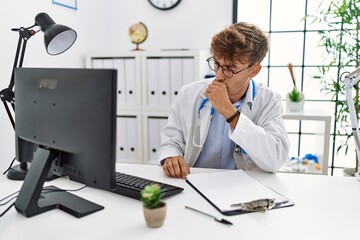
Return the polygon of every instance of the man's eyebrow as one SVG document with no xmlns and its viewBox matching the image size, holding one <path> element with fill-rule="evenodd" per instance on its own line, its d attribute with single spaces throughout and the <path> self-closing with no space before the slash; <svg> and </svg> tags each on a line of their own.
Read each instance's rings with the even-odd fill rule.
<svg viewBox="0 0 360 240">
<path fill-rule="evenodd" d="M 225 65 L 221 65 L 222 66 L 232 69 L 237 66 L 233 65 L 235 64 L 229 65 L 223 64 Z M 215 62 L 216 63 L 220 65 L 220 63 L 219 62 L 216 58 L 213 57 L 213 58 Z"/>
</svg>

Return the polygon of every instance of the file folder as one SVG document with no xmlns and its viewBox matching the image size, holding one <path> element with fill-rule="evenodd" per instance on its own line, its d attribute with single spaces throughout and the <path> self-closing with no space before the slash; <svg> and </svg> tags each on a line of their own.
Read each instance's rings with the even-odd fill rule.
<svg viewBox="0 0 360 240">
<path fill-rule="evenodd" d="M 115 59 L 114 62 L 114 68 L 117 69 L 117 105 L 120 106 L 126 105 L 126 87 L 125 70 L 125 66 L 124 59 Z"/>
<path fill-rule="evenodd" d="M 126 90 L 126 104 L 130 105 L 134 105 L 137 103 L 136 100 L 136 95 L 140 93 L 137 93 L 136 84 L 136 70 L 135 59 L 133 58 L 128 58 L 126 59 L 125 60 L 125 78 L 126 84 L 125 82 Z"/>
<path fill-rule="evenodd" d="M 158 82 L 159 84 L 158 78 L 159 80 L 158 65 L 158 59 L 154 58 L 151 58 L 147 59 L 147 93 L 148 105 L 158 105 L 159 103 L 159 99 L 158 95 L 159 89 Z"/>
<path fill-rule="evenodd" d="M 137 136 L 138 138 L 137 123 L 137 118 L 135 117 L 126 117 L 126 134 L 127 154 L 127 162 L 137 163 L 138 159 L 137 154 L 139 150 L 138 147 L 138 143 Z"/>
<path fill-rule="evenodd" d="M 178 92 L 183 84 L 183 78 L 182 59 L 180 58 L 171 58 L 170 61 L 170 95 L 171 103 L 174 103 L 176 97 L 178 93 Z"/>
<path fill-rule="evenodd" d="M 109 58 L 105 59 L 103 59 L 103 68 L 106 69 L 114 69 L 114 63 L 113 59 Z"/>
<path fill-rule="evenodd" d="M 92 68 L 97 69 L 103 69 L 103 60 L 101 59 L 94 59 L 93 57 L 92 62 Z"/>
<path fill-rule="evenodd" d="M 158 60 L 159 66 L 158 64 L 159 68 L 158 77 L 159 75 L 158 82 L 158 86 L 159 92 L 158 90 L 159 105 L 166 105 L 166 106 L 170 105 L 170 62 L 169 58 L 162 58 Z"/>
<path fill-rule="evenodd" d="M 127 149 L 127 133 L 126 129 L 127 129 L 126 121 L 126 117 L 117 117 L 117 126 L 116 133 L 117 131 L 116 138 L 116 161 L 119 162 L 126 162 L 128 158 Z"/>
<path fill-rule="evenodd" d="M 183 58 L 183 83 L 184 85 L 190 83 L 194 82 L 195 80 L 197 81 L 200 79 L 195 79 L 195 63 L 194 58 Z"/>
<path fill-rule="evenodd" d="M 190 174 L 187 177 L 186 182 L 192 187 L 213 206 L 221 213 L 224 215 L 234 215 L 248 213 L 250 211 L 245 211 L 236 207 L 232 207 L 233 204 L 245 203 L 262 199 L 275 199 L 275 206 L 271 209 L 293 206 L 294 202 L 275 191 L 260 183 L 248 175 L 242 170 L 233 170 L 229 171 L 225 171 L 208 173 Z"/>
<path fill-rule="evenodd" d="M 149 147 L 148 152 L 149 162 L 152 163 L 157 163 L 158 161 L 158 152 L 160 144 L 160 138 L 159 119 L 157 118 L 148 118 L 148 122 L 149 140 Z"/>
</svg>

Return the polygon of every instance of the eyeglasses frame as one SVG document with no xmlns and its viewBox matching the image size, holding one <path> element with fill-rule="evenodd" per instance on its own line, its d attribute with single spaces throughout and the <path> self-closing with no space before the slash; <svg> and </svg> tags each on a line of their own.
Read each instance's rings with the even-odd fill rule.
<svg viewBox="0 0 360 240">
<path fill-rule="evenodd" d="M 212 71 L 217 72 L 221 67 L 223 75 L 227 77 L 228 78 L 230 78 L 237 74 L 238 74 L 249 68 L 250 68 L 255 65 L 254 64 L 250 65 L 249 66 L 245 68 L 235 72 L 230 68 L 226 66 L 223 66 L 217 63 L 216 62 L 214 58 L 213 57 L 209 57 L 209 58 L 205 60 L 209 63 L 208 64 L 209 67 Z M 218 69 L 216 70 L 211 67 L 210 63 L 211 59 L 214 63 L 214 64 L 218 65 Z M 225 67 L 228 69 L 225 69 L 232 73 L 232 75 L 230 76 L 226 75 L 224 71 Z"/>
</svg>

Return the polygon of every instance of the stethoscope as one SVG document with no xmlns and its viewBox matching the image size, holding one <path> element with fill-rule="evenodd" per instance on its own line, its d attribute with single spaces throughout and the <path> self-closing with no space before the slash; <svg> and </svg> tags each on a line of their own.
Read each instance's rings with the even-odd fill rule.
<svg viewBox="0 0 360 240">
<path fill-rule="evenodd" d="M 205 139 L 201 139 L 200 140 L 201 136 L 206 136 L 207 134 L 208 133 L 202 134 L 200 133 L 201 129 L 200 119 L 201 111 L 204 110 L 205 110 L 205 104 L 210 101 L 209 100 L 208 98 L 204 98 L 199 107 L 197 112 L 196 119 L 195 128 L 193 136 L 193 144 L 195 147 L 202 148 Z M 210 113 L 208 116 L 209 119 L 205 122 L 207 122 L 206 131 L 208 131 L 209 127 L 209 126 L 214 115 L 215 111 L 214 107 L 211 105 Z"/>
<path fill-rule="evenodd" d="M 202 135 L 200 133 L 201 129 L 200 118 L 201 111 L 204 109 L 206 104 L 209 100 L 208 98 L 204 98 L 201 103 L 197 111 L 196 122 L 193 137 L 193 145 L 196 147 L 202 148 L 203 145 L 205 141 L 205 138 L 201 139 L 200 140 L 201 136 L 206 136 L 211 122 L 212 117 L 214 116 L 215 110 L 213 106 L 211 104 L 211 108 L 207 123 L 206 129 L 206 133 Z M 251 80 L 252 84 L 252 99 L 253 101 L 256 95 L 256 86 L 254 80 Z M 238 148 L 234 149 L 240 151 L 240 147 L 238 145 L 237 147 Z M 250 105 L 250 111 L 251 109 L 252 105 L 251 107 Z"/>
</svg>

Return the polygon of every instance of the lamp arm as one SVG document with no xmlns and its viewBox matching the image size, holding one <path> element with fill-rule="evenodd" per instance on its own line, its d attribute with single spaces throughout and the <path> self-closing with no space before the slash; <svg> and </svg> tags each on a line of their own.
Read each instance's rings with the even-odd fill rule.
<svg viewBox="0 0 360 240">
<path fill-rule="evenodd" d="M 31 28 L 37 25 L 34 25 L 27 28 L 21 27 L 17 29 L 15 28 L 12 29 L 12 31 L 17 31 L 19 32 L 19 36 L 17 48 L 13 65 L 12 73 L 10 81 L 9 88 L 10 89 L 12 90 L 14 86 L 14 72 L 16 67 L 22 67 L 24 57 L 26 48 L 27 40 L 31 37 L 37 33 L 38 32 L 32 29 Z M 20 49 L 21 47 L 21 51 L 20 53 Z M 20 56 L 20 60 L 19 62 L 19 58 Z"/>
<path fill-rule="evenodd" d="M 8 108 L 8 104 L 11 104 L 13 111 L 15 108 L 15 104 L 14 99 L 15 95 L 13 90 L 14 86 L 14 76 L 15 68 L 18 67 L 22 67 L 24 57 L 25 53 L 27 40 L 31 37 L 36 34 L 37 31 L 36 31 L 32 29 L 35 25 L 32 26 L 27 28 L 22 27 L 20 28 L 14 28 L 10 30 L 19 32 L 18 44 L 17 45 L 15 57 L 11 76 L 10 81 L 8 88 L 6 88 L 0 91 L 0 98 L 3 103 L 8 116 L 13 127 L 15 130 L 15 122 L 9 107 Z"/>
<path fill-rule="evenodd" d="M 360 67 L 354 71 L 346 76 L 344 80 L 345 88 L 346 99 L 349 111 L 350 116 L 350 120 L 353 132 L 354 139 L 357 158 L 358 160 L 358 172 L 356 173 L 358 181 L 360 181 L 360 176 L 359 172 L 360 168 L 360 134 L 358 121 L 357 114 L 355 109 L 355 105 L 352 94 L 352 89 L 353 87 L 357 88 L 356 84 L 357 84 L 360 79 Z"/>
</svg>

